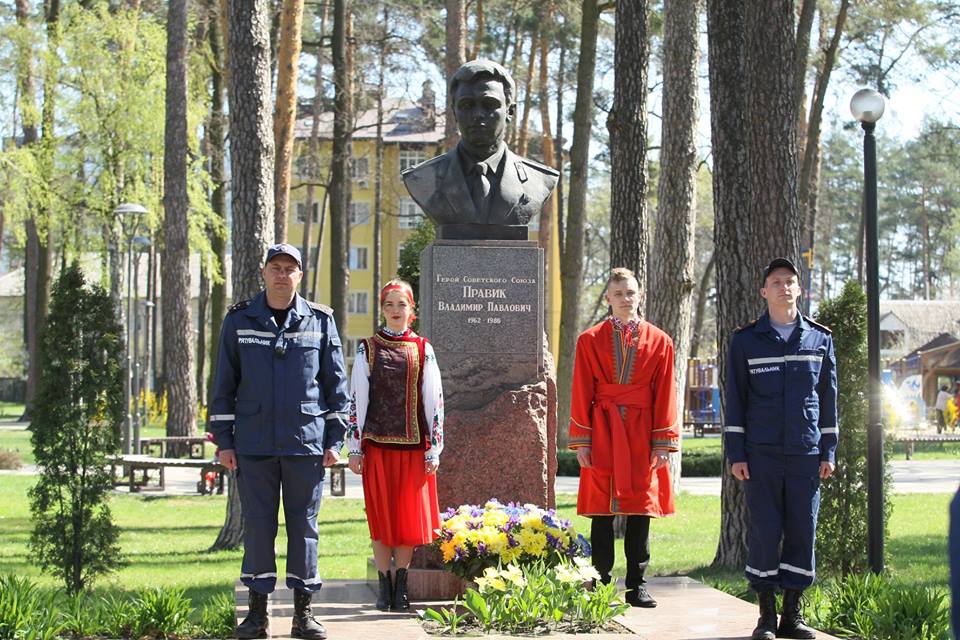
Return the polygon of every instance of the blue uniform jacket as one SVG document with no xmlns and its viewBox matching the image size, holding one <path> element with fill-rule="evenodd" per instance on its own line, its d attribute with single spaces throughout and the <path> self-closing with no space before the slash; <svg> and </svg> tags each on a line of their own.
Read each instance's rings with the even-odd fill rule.
<svg viewBox="0 0 960 640">
<path fill-rule="evenodd" d="M 283 326 L 279 328 L 266 302 L 266 294 L 262 292 L 254 298 L 234 305 L 226 317 L 222 326 L 215 383 L 215 393 L 210 410 L 210 428 L 218 447 L 224 450 L 233 449 L 241 455 L 321 455 L 325 449 L 342 447 L 349 404 L 347 379 L 340 339 L 329 307 L 306 302 L 298 293 Z M 282 345 L 283 355 L 278 354 L 277 345 Z"/>
<path fill-rule="evenodd" d="M 836 362 L 831 333 L 829 329 L 801 315 L 798 328 L 786 342 L 770 324 L 769 315 L 766 311 L 757 321 L 738 330 L 732 338 L 727 363 L 724 426 L 725 450 L 730 463 L 747 462 L 746 448 L 748 444 L 782 448 L 784 455 L 819 455 L 822 461 L 834 462 L 838 439 Z"/>
</svg>

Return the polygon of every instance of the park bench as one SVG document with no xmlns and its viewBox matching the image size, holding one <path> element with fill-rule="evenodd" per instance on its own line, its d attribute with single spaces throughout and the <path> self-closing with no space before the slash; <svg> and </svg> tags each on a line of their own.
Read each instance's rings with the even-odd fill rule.
<svg viewBox="0 0 960 640">
<path fill-rule="evenodd" d="M 933 443 L 960 442 L 960 433 L 950 434 L 934 434 L 912 433 L 897 433 L 894 438 L 894 442 L 905 443 L 905 454 L 907 460 L 911 460 L 914 453 L 914 448 L 916 443 Z"/>
<path fill-rule="evenodd" d="M 130 492 L 136 492 L 144 490 L 157 490 L 161 491 L 165 489 L 165 469 L 170 468 L 189 468 L 198 469 L 200 473 L 200 479 L 197 484 L 197 491 L 202 494 L 207 493 L 206 474 L 211 471 L 216 473 L 215 486 L 218 494 L 222 494 L 224 485 L 223 476 L 226 469 L 215 459 L 176 459 L 156 457 L 145 455 L 116 455 L 109 459 L 114 486 L 128 485 Z M 152 469 L 157 471 L 158 483 L 156 487 L 149 487 L 149 473 Z M 117 477 L 117 468 L 121 469 L 121 475 Z"/>
<path fill-rule="evenodd" d="M 702 438 L 707 433 L 715 433 L 717 434 L 721 432 L 721 423 L 710 421 L 686 421 L 683 425 L 684 430 L 688 431 L 692 430 L 695 438 Z"/>
<path fill-rule="evenodd" d="M 206 459 L 206 445 L 209 441 L 206 436 L 169 436 L 167 437 L 158 437 L 140 438 L 139 443 L 140 445 L 139 450 L 142 455 L 164 458 L 170 445 L 182 444 L 188 446 L 189 459 L 199 460 Z"/>
<path fill-rule="evenodd" d="M 197 483 L 197 493 L 204 494 L 208 492 L 206 477 L 207 472 L 212 471 L 216 474 L 215 485 L 216 493 L 222 494 L 224 489 L 224 475 L 226 470 L 216 459 L 179 459 L 161 458 L 144 455 L 115 455 L 109 459 L 114 487 L 127 484 L 131 493 L 146 490 L 156 490 L 161 491 L 165 489 L 165 469 L 170 468 L 194 468 L 199 470 L 200 478 Z M 329 468 L 331 496 L 345 496 L 345 476 L 346 462 L 341 461 Z M 149 471 L 157 471 L 158 483 L 154 488 L 149 486 Z M 117 472 L 118 468 L 122 471 L 118 479 Z"/>
</svg>

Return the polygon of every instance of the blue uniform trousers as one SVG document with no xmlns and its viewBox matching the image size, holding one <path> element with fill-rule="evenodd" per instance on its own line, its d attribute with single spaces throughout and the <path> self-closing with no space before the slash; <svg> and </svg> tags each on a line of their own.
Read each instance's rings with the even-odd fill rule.
<svg viewBox="0 0 960 640">
<path fill-rule="evenodd" d="M 318 539 L 317 518 L 321 502 L 324 473 L 321 456 L 313 455 L 291 456 L 261 456 L 239 455 L 237 476 L 244 521 L 244 553 L 241 572 L 241 580 L 249 589 L 266 594 L 275 589 L 277 574 L 274 546 L 278 527 L 278 512 L 282 492 L 287 537 L 286 587 L 313 592 L 319 591 L 322 585 L 317 569 L 317 543 Z"/>
<path fill-rule="evenodd" d="M 952 600 L 951 612 L 954 638 L 960 639 L 960 489 L 951 501 L 948 546 Z"/>
<path fill-rule="evenodd" d="M 814 549 L 816 525 L 820 499 L 819 455 L 784 455 L 781 450 L 747 444 L 747 455 L 750 477 L 745 483 L 747 502 L 750 518 L 748 559 L 745 574 L 752 588 L 757 592 L 774 590 L 778 588 L 802 590 L 811 585 L 815 575 Z"/>
</svg>

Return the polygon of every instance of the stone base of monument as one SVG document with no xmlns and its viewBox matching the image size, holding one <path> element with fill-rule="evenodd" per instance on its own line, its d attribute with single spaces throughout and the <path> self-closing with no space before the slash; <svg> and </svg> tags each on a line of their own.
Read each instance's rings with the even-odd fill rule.
<svg viewBox="0 0 960 640">
<path fill-rule="evenodd" d="M 445 441 L 438 478 L 438 497 L 441 511 L 464 504 L 483 504 L 491 498 L 550 507 L 555 506 L 554 479 L 556 472 L 556 386 L 554 368 L 544 332 L 543 252 L 535 242 L 504 240 L 439 240 L 428 246 L 421 256 L 420 304 L 421 308 L 421 333 L 432 342 L 441 371 L 445 401 Z"/>
<path fill-rule="evenodd" d="M 437 601 L 450 601 L 466 592 L 466 583 L 458 576 L 442 568 L 419 568 L 412 565 L 408 571 L 408 594 L 412 602 Z M 378 593 L 379 587 L 377 570 L 373 558 L 369 558 L 367 564 L 367 581 L 374 594 Z"/>
</svg>

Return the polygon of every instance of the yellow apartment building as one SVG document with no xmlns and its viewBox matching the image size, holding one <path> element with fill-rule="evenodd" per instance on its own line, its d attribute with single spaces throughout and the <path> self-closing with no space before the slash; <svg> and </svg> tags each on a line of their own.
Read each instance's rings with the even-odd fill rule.
<svg viewBox="0 0 960 640">
<path fill-rule="evenodd" d="M 381 240 L 381 284 L 396 276 L 401 247 L 425 216 L 407 192 L 401 179 L 401 172 L 441 153 L 444 127 L 442 114 L 437 115 L 432 90 L 425 84 L 424 96 L 416 103 L 406 99 L 389 99 L 384 105 Z M 349 361 L 353 357 L 358 339 L 368 336 L 374 331 L 373 304 L 373 281 L 377 111 L 373 108 L 358 112 L 352 146 L 353 160 L 351 169 L 352 195 L 350 210 L 350 275 L 348 321 L 346 329 L 345 352 Z M 327 110 L 318 119 L 319 166 L 315 166 L 308 152 L 313 122 L 312 114 L 298 118 L 295 129 L 295 146 L 288 221 L 288 242 L 303 249 L 309 190 L 312 190 L 313 209 L 310 227 L 310 257 L 304 256 L 308 266 L 314 263 L 318 241 L 321 247 L 315 300 L 330 303 L 330 239 L 329 204 L 324 196 L 332 149 L 333 113 Z M 545 320 L 551 350 L 555 358 L 560 315 L 559 246 L 554 232 L 547 283 L 547 316 Z M 537 240 L 539 218 L 530 223 L 530 239 Z M 305 279 L 312 284 L 314 276 L 306 265 Z"/>
</svg>

